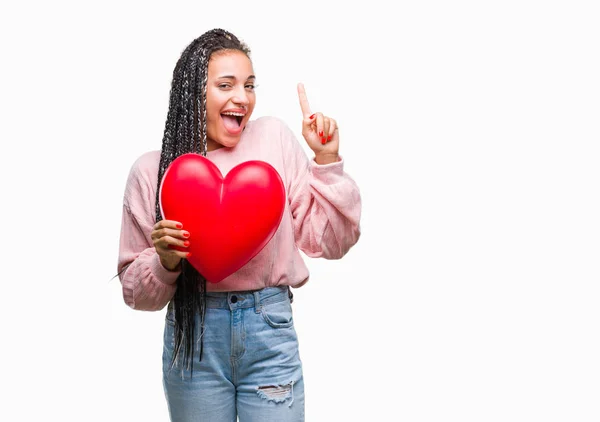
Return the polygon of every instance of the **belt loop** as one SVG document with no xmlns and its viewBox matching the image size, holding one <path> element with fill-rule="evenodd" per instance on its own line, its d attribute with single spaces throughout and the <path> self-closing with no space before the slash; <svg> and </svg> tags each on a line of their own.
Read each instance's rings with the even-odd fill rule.
<svg viewBox="0 0 600 422">
<path fill-rule="evenodd" d="M 255 312 L 258 313 L 261 311 L 261 304 L 260 295 L 260 291 L 254 291 L 253 294 L 254 298 L 254 302 Z"/>
</svg>

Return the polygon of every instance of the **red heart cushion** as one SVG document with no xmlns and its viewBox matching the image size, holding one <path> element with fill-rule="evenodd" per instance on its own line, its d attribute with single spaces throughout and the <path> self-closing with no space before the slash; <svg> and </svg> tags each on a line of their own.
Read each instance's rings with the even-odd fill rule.
<svg viewBox="0 0 600 422">
<path fill-rule="evenodd" d="M 218 168 L 209 159 L 197 154 L 183 154 L 174 160 L 166 170 L 159 191 L 161 213 L 164 219 L 177 221 L 183 223 L 183 229 L 190 233 L 190 247 L 177 249 L 192 252 L 188 260 L 209 282 L 216 283 L 238 270 L 260 252 L 276 232 L 282 218 L 285 201 L 285 192 L 283 183 L 277 171 L 268 163 L 261 161 L 248 161 L 235 166 L 224 179 Z"/>
</svg>

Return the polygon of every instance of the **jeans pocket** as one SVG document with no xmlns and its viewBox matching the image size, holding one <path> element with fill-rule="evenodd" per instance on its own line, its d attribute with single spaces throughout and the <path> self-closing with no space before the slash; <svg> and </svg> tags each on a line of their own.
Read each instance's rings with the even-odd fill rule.
<svg viewBox="0 0 600 422">
<path fill-rule="evenodd" d="M 261 314 L 268 325 L 274 328 L 290 328 L 293 324 L 293 317 L 291 305 L 288 300 L 282 300 L 282 301 L 261 305 Z"/>
<path fill-rule="evenodd" d="M 165 316 L 165 323 L 172 326 L 175 326 L 175 318 L 174 311 L 172 310 L 168 310 Z"/>
<path fill-rule="evenodd" d="M 168 348 L 170 352 L 172 352 L 175 344 L 174 338 L 175 326 L 175 318 L 173 310 L 169 309 L 165 316 L 165 320 L 163 340 L 164 346 Z"/>
</svg>

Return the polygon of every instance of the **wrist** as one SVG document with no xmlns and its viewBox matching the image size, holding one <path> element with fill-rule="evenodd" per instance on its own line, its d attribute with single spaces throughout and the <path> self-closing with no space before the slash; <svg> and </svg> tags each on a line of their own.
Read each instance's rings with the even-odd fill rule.
<svg viewBox="0 0 600 422">
<path fill-rule="evenodd" d="M 181 269 L 181 259 L 180 259 L 176 262 L 170 262 L 166 261 L 161 258 L 160 261 L 161 265 L 168 271 L 173 272 L 180 271 Z"/>
<path fill-rule="evenodd" d="M 316 154 L 315 157 L 314 161 L 318 164 L 320 165 L 324 165 L 334 163 L 339 161 L 339 154 L 335 153 L 326 153 L 324 154 Z"/>
</svg>

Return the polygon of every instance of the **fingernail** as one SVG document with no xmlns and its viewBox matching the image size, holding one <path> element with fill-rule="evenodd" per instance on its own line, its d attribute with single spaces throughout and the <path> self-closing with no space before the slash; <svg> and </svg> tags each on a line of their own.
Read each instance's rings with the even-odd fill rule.
<svg viewBox="0 0 600 422">
<path fill-rule="evenodd" d="M 183 237 L 188 238 L 190 236 L 189 232 L 183 232 L 182 235 Z"/>
<path fill-rule="evenodd" d="M 180 223 L 177 223 L 176 226 L 179 230 L 180 229 L 184 226 Z"/>
<path fill-rule="evenodd" d="M 191 244 L 190 243 L 189 241 L 184 241 L 184 246 L 187 247 Z"/>
<path fill-rule="evenodd" d="M 331 136 L 328 136 L 327 140 L 330 141 L 331 140 Z"/>
<path fill-rule="evenodd" d="M 320 133 L 319 131 L 319 136 L 323 136 L 323 131 L 321 131 Z"/>
<path fill-rule="evenodd" d="M 191 252 L 188 252 L 187 255 L 188 258 L 191 257 L 192 253 L 191 255 Z"/>
<path fill-rule="evenodd" d="M 327 143 L 326 142 L 325 137 L 324 139 L 323 137 L 321 142 L 323 145 Z"/>
<path fill-rule="evenodd" d="M 313 119 L 315 116 L 315 114 L 314 114 L 310 116 L 309 119 Z"/>
</svg>

